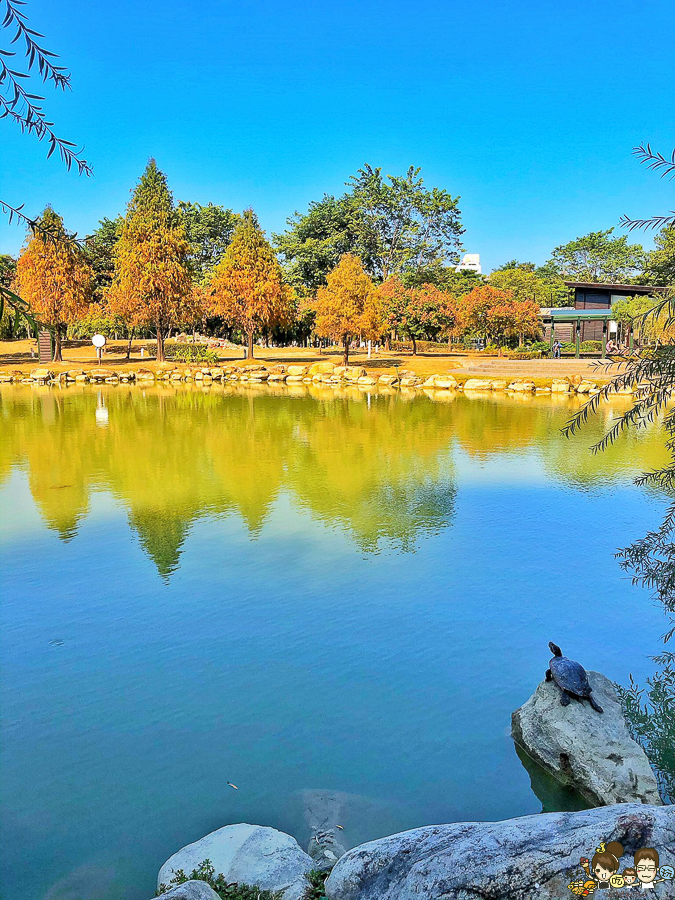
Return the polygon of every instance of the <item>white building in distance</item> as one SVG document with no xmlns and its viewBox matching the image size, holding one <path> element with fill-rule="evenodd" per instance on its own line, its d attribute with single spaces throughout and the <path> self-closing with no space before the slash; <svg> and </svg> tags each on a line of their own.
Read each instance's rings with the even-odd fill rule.
<svg viewBox="0 0 675 900">
<path fill-rule="evenodd" d="M 456 272 L 466 270 L 481 274 L 482 272 L 480 260 L 480 254 L 475 254 L 465 253 L 459 265 L 455 267 Z"/>
</svg>

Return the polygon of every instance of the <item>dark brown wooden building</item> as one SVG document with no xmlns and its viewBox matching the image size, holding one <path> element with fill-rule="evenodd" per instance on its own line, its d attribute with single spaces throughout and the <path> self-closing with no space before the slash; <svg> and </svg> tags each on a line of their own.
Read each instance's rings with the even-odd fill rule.
<svg viewBox="0 0 675 900">
<path fill-rule="evenodd" d="M 610 284 L 567 281 L 566 284 L 570 293 L 570 307 L 577 310 L 598 311 L 609 311 L 615 302 L 620 299 L 637 295 L 652 294 L 664 292 L 665 288 L 645 285 Z M 604 325 L 602 320 L 594 321 L 582 321 L 581 326 L 581 341 L 603 339 L 603 328 L 606 335 L 608 324 L 612 321 L 608 319 Z"/>
<path fill-rule="evenodd" d="M 617 323 L 611 318 L 611 309 L 615 302 L 621 298 L 639 295 L 656 295 L 664 292 L 666 288 L 646 285 L 611 284 L 569 281 L 565 283 L 569 290 L 570 300 L 568 308 L 541 308 L 541 315 L 545 339 L 553 346 L 554 340 L 576 343 L 576 356 L 580 355 L 580 344 L 584 341 L 594 340 L 601 342 L 601 355 L 605 357 L 607 340 L 617 340 Z M 629 342 L 632 347 L 632 327 L 629 332 Z"/>
</svg>

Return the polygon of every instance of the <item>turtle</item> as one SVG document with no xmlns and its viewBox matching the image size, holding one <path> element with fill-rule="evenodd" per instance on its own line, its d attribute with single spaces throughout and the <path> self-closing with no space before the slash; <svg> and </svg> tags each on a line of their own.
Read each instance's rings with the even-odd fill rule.
<svg viewBox="0 0 675 900">
<path fill-rule="evenodd" d="M 585 669 L 577 662 L 563 656 L 561 649 L 554 642 L 549 642 L 549 647 L 553 655 L 545 675 L 546 681 L 554 681 L 561 690 L 561 705 L 568 706 L 571 696 L 580 701 L 587 699 L 592 708 L 599 713 L 603 712 L 602 708 L 595 700 L 592 695 L 592 690 Z"/>
</svg>

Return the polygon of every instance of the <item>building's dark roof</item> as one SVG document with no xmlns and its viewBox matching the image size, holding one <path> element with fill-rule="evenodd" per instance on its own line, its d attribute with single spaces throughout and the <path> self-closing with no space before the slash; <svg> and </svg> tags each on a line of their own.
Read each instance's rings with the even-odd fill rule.
<svg viewBox="0 0 675 900">
<path fill-rule="evenodd" d="M 543 319 L 560 320 L 564 322 L 573 322 L 579 320 L 586 321 L 601 320 L 611 320 L 612 317 L 611 308 L 599 310 L 588 310 L 572 308 L 540 308 L 540 315 Z"/>
<path fill-rule="evenodd" d="M 666 288 L 657 286 L 641 285 L 615 284 L 601 283 L 584 282 L 564 281 L 565 285 L 571 288 L 592 289 L 596 289 L 610 291 L 618 291 L 632 293 L 645 293 L 664 292 Z"/>
</svg>

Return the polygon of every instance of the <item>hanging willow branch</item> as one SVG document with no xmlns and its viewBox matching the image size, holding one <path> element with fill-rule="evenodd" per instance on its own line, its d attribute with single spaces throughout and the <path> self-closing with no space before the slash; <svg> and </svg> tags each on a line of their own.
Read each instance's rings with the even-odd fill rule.
<svg viewBox="0 0 675 900">
<path fill-rule="evenodd" d="M 669 158 L 657 151 L 653 151 L 649 143 L 644 143 L 632 149 L 633 154 L 640 160 L 640 164 L 646 164 L 647 169 L 660 172 L 661 177 L 675 178 L 675 148 Z M 632 219 L 625 215 L 620 218 L 620 225 L 630 230 L 639 229 L 650 229 L 663 228 L 675 224 L 675 210 L 671 210 L 669 214 L 656 216 L 645 219 Z"/>
<path fill-rule="evenodd" d="M 53 129 L 54 123 L 47 119 L 42 104 L 43 96 L 28 91 L 25 85 L 33 72 L 45 83 L 51 82 L 55 88 L 63 90 L 71 88 L 71 76 L 65 67 L 57 65 L 52 61 L 58 56 L 40 45 L 38 41 L 43 35 L 27 26 L 27 15 L 18 7 L 25 6 L 24 0 L 0 0 L 0 15 L 5 12 L 1 27 L 4 32 L 13 33 L 9 47 L 18 43 L 19 51 L 0 47 L 0 118 L 7 118 L 17 124 L 22 131 L 35 134 L 40 141 L 45 140 L 49 143 L 48 158 L 57 151 L 68 171 L 75 165 L 80 174 L 91 175 L 91 168 L 74 143 L 57 136 Z M 11 61 L 18 52 L 24 57 L 24 63 L 21 67 Z"/>
<path fill-rule="evenodd" d="M 45 225 L 40 218 L 32 218 L 23 212 L 24 203 L 17 207 L 13 207 L 7 202 L 0 199 L 0 208 L 7 215 L 10 225 L 15 219 L 26 225 L 34 236 L 41 236 L 44 240 L 62 244 L 66 244 L 83 249 L 86 241 L 79 240 L 76 233 L 56 233 L 52 225 Z"/>
</svg>

